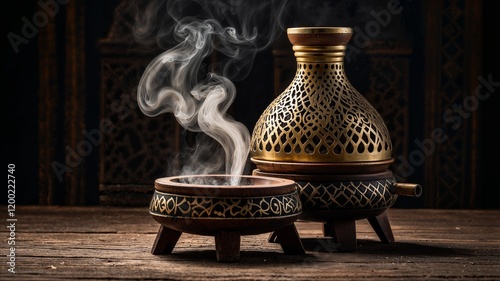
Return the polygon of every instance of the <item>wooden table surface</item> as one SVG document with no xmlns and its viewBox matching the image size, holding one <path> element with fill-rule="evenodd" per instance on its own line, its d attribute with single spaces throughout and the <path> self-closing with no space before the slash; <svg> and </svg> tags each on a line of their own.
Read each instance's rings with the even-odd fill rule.
<svg viewBox="0 0 500 281">
<path fill-rule="evenodd" d="M 147 208 L 89 207 L 64 207 L 18 206 L 16 213 L 16 274 L 8 272 L 8 265 L 3 261 L 0 274 L 0 280 L 72 280 L 76 279 L 93 280 L 202 280 L 206 279 L 219 280 L 434 280 L 500 280 L 500 210 L 471 210 L 389 209 L 387 213 L 397 242 L 390 244 L 382 244 L 366 220 L 356 221 L 358 244 L 357 251 L 346 253 L 336 252 L 336 244 L 323 237 L 320 223 L 298 221 L 296 225 L 306 248 L 306 255 L 292 256 L 283 254 L 279 244 L 267 243 L 269 233 L 242 237 L 240 261 L 236 263 L 218 263 L 215 259 L 214 237 L 183 234 L 171 255 L 153 256 L 150 251 L 159 226 L 149 214 Z M 8 229 L 4 226 L 1 231 L 3 260 L 11 247 L 7 245 Z"/>
</svg>

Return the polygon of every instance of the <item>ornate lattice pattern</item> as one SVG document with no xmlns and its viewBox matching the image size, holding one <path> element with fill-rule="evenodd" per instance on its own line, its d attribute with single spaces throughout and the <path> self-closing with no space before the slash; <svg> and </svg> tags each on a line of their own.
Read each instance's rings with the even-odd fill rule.
<svg viewBox="0 0 500 281">
<path fill-rule="evenodd" d="M 178 128 L 172 116 L 166 115 L 150 118 L 144 115 L 137 106 L 135 88 L 145 68 L 146 61 L 134 61 L 130 59 L 121 59 L 107 58 L 102 63 L 104 84 L 103 89 L 103 116 L 113 124 L 111 132 L 103 136 L 103 142 L 100 147 L 103 153 L 100 161 L 101 169 L 100 180 L 102 184 L 145 184 L 150 185 L 155 179 L 165 174 L 168 158 L 173 156 L 178 150 L 176 142 Z"/>
<path fill-rule="evenodd" d="M 392 147 L 390 136 L 382 119 L 378 113 L 372 106 L 350 83 L 345 75 L 342 63 L 298 63 L 295 78 L 285 91 L 273 101 L 261 116 L 255 127 L 252 138 L 251 152 L 253 157 L 257 159 L 276 161 L 323 162 L 346 162 L 384 160 L 391 157 Z"/>
<path fill-rule="evenodd" d="M 470 93 L 464 91 L 466 78 L 465 46 L 467 46 L 465 42 L 465 1 L 444 1 L 442 20 L 441 47 L 441 69 L 440 73 L 441 81 L 437 112 L 445 112 L 463 101 Z M 443 145 L 438 146 L 436 156 L 437 163 L 433 178 L 436 189 L 436 205 L 445 208 L 465 208 L 470 192 L 473 187 L 468 183 L 466 178 L 468 165 L 467 154 L 470 150 L 467 140 L 470 134 L 466 127 L 470 125 L 472 121 L 464 122 L 460 130 L 451 127 L 440 118 L 436 118 L 448 137 Z M 434 116 L 440 117 L 438 113 Z"/>
<path fill-rule="evenodd" d="M 166 176 L 170 170 L 174 170 L 177 166 L 176 162 L 170 160 L 178 153 L 180 145 L 179 139 L 180 129 L 174 117 L 168 114 L 152 118 L 145 116 L 137 106 L 136 95 L 136 88 L 146 67 L 150 63 L 154 56 L 162 51 L 158 46 L 137 44 L 133 37 L 132 29 L 136 21 L 136 11 L 145 9 L 146 1 L 130 1 L 117 1 L 112 24 L 106 37 L 99 41 L 101 57 L 101 92 L 100 103 L 101 120 L 107 121 L 111 128 L 109 133 L 103 133 L 102 142 L 99 146 L 99 176 L 100 204 L 109 205 L 148 205 L 151 198 L 154 180 L 159 177 Z"/>
<path fill-rule="evenodd" d="M 253 219 L 275 217 L 285 217 L 299 214 L 302 212 L 302 208 L 299 197 L 297 192 L 282 195 L 257 197 L 233 198 L 216 197 L 194 196 L 186 196 L 164 193 L 156 191 L 151 201 L 149 210 L 151 214 L 167 217 L 206 218 L 251 218 Z"/>
<path fill-rule="evenodd" d="M 368 78 L 369 86 L 363 93 L 364 97 L 374 106 L 383 118 L 391 136 L 393 148 L 392 150 L 395 157 L 400 156 L 408 159 L 409 133 L 409 109 L 408 84 L 407 78 L 404 74 L 409 72 L 409 59 L 405 56 L 376 56 L 369 58 L 366 63 L 369 68 Z M 393 165 L 392 170 L 397 172 L 396 161 Z"/>
<path fill-rule="evenodd" d="M 298 182 L 300 197 L 304 210 L 349 210 L 372 209 L 388 208 L 395 203 L 397 196 L 390 191 L 394 183 L 394 179 L 387 179 L 383 180 L 361 181 L 321 182 Z"/>
</svg>

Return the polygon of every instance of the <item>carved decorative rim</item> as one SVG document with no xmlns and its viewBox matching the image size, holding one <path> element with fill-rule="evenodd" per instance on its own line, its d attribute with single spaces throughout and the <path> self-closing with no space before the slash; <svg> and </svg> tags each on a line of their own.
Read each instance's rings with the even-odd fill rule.
<svg viewBox="0 0 500 281">
<path fill-rule="evenodd" d="M 335 163 L 335 162 L 327 163 L 329 162 L 291 162 L 271 161 L 259 159 L 252 157 L 251 160 L 257 167 L 257 168 L 263 172 L 280 173 L 291 174 L 295 173 L 302 174 L 311 174 L 320 175 L 324 174 L 331 175 L 342 175 L 359 174 L 371 174 L 386 171 L 390 164 L 394 162 L 393 158 L 377 161 L 342 162 Z"/>
<path fill-rule="evenodd" d="M 188 196 L 176 194 L 172 194 L 155 191 L 149 207 L 149 211 L 151 215 L 156 216 L 174 218 L 205 219 L 231 220 L 240 219 L 273 219 L 289 217 L 298 215 L 302 212 L 302 208 L 297 190 L 288 194 L 273 196 L 247 197 L 218 197 L 196 196 Z"/>
<path fill-rule="evenodd" d="M 177 176 L 160 178 L 155 180 L 155 190 L 167 193 L 193 196 L 224 197 L 238 197 L 273 196 L 290 193 L 296 191 L 296 185 L 294 181 L 288 179 L 258 176 L 243 175 L 239 176 L 221 175 L 187 175 L 183 176 Z M 236 185 L 229 185 L 224 183 L 234 178 L 238 180 L 240 184 Z M 203 184 L 200 182 L 211 182 L 207 184 Z"/>
<path fill-rule="evenodd" d="M 394 176 L 391 170 L 386 170 L 382 172 L 366 174 L 307 174 L 277 173 L 265 172 L 258 169 L 253 170 L 253 175 L 258 176 L 262 176 L 282 178 L 290 179 L 296 182 L 295 183 L 308 181 L 313 182 L 329 182 L 352 181 L 375 180 L 381 180 L 391 178 Z"/>
<path fill-rule="evenodd" d="M 292 28 L 288 28 L 287 31 L 288 34 L 329 34 L 348 33 L 352 33 L 352 28 L 348 27 L 294 27 Z"/>
<path fill-rule="evenodd" d="M 287 34 L 289 39 L 293 46 L 305 46 L 328 47 L 326 48 L 321 48 L 317 53 L 312 52 L 308 55 L 306 54 L 294 53 L 298 58 L 302 59 L 309 61 L 315 57 L 330 52 L 328 46 L 345 46 L 352 37 L 352 28 L 348 27 L 298 27 L 294 28 L 287 28 Z M 331 62 L 341 62 L 343 57 L 343 52 L 342 52 L 335 55 L 336 59 Z M 308 58 L 300 58 L 304 55 Z"/>
</svg>

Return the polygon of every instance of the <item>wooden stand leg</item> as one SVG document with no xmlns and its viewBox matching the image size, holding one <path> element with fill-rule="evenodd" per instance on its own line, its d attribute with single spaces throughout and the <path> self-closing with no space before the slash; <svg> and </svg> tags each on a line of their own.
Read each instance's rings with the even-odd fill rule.
<svg viewBox="0 0 500 281">
<path fill-rule="evenodd" d="M 284 228 L 276 231 L 270 236 L 269 240 L 273 240 L 274 243 L 280 243 L 281 246 L 285 254 L 294 255 L 301 255 L 305 254 L 305 250 L 298 234 L 298 232 L 294 224 L 292 224 Z"/>
<path fill-rule="evenodd" d="M 271 243 L 279 243 L 278 240 L 278 236 L 276 232 L 277 231 L 275 231 L 271 233 L 268 239 L 268 242 Z"/>
<path fill-rule="evenodd" d="M 368 218 L 368 220 L 372 227 L 375 231 L 379 238 L 383 243 L 388 243 L 386 244 L 392 243 L 395 241 L 389 221 L 387 216 L 385 212 L 382 214 L 374 217 Z"/>
<path fill-rule="evenodd" d="M 160 227 L 155 240 L 152 248 L 151 253 L 155 255 L 163 255 L 170 254 L 173 250 L 176 244 L 182 233 L 178 231 L 164 227 L 165 226 L 160 226 Z"/>
<path fill-rule="evenodd" d="M 331 221 L 324 224 L 325 229 L 328 234 L 332 235 L 332 237 L 335 242 L 340 244 L 338 248 L 338 252 L 346 252 L 355 251 L 357 247 L 356 234 L 355 220 L 338 220 L 334 221 Z"/>
<path fill-rule="evenodd" d="M 240 240 L 241 236 L 238 231 L 222 231 L 215 234 L 216 253 L 216 257 L 218 262 L 235 262 L 239 260 L 240 254 Z"/>
<path fill-rule="evenodd" d="M 332 223 L 327 222 L 323 224 L 323 236 L 326 237 L 333 237 L 334 235 L 335 234 L 331 233 L 331 229 L 334 227 L 330 224 Z M 336 240 L 335 242 L 337 242 Z"/>
</svg>

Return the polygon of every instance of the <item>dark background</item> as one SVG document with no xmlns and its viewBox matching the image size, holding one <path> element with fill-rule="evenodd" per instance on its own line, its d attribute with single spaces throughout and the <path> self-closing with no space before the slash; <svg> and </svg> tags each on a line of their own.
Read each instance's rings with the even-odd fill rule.
<svg viewBox="0 0 500 281">
<path fill-rule="evenodd" d="M 23 24 L 22 17 L 30 18 L 38 9 L 37 1 L 9 1 L 2 13 L 2 29 L 0 90 L 2 99 L 2 153 L 5 167 L 10 163 L 15 163 L 16 189 L 17 204 L 39 204 L 39 145 L 38 140 L 39 128 L 38 124 L 39 108 L 39 52 L 38 37 L 31 38 L 27 44 L 21 44 L 17 55 L 13 50 L 7 37 L 8 32 L 19 33 Z M 477 148 L 471 147 L 476 153 L 477 174 L 471 175 L 479 184 L 475 202 L 468 207 L 477 208 L 500 208 L 500 188 L 498 178 L 500 156 L 496 138 L 498 128 L 497 119 L 499 100 L 496 91 L 486 102 L 481 103 L 477 113 L 477 129 L 470 125 L 463 130 L 470 130 L 470 134 L 477 134 Z M 98 41 L 107 36 L 114 17 L 114 10 L 121 1 L 85 1 L 85 74 L 86 78 L 85 121 L 87 129 L 96 128 L 100 118 L 101 56 Z M 424 139 L 424 130 L 421 117 L 426 114 L 423 81 L 425 77 L 424 68 L 425 47 L 423 10 L 425 6 L 424 2 L 416 1 L 401 1 L 405 5 L 406 33 L 412 45 L 411 71 L 410 100 L 413 108 L 423 108 L 411 112 L 410 121 L 411 134 L 410 139 Z M 239 94 L 232 110 L 232 115 L 251 129 L 264 108 L 273 98 L 273 52 L 269 48 L 258 55 L 251 73 L 245 80 L 236 83 Z M 500 24 L 498 15 L 499 1 L 482 1 L 480 18 L 482 30 L 481 73 L 486 78 L 491 72 L 494 81 L 500 81 L 499 59 L 498 52 L 500 47 L 496 38 Z M 86 159 L 86 172 L 85 204 L 92 205 L 99 204 L 99 155 L 96 149 Z M 55 18 L 57 24 L 57 45 L 62 46 L 66 43 L 64 25 L 66 11 L 62 8 Z M 350 77 L 363 69 L 360 58 L 345 65 Z M 64 88 L 65 69 L 61 67 L 58 71 L 59 79 L 53 82 Z M 413 203 L 409 201 L 403 207 L 427 207 L 422 198 Z M 419 182 L 423 181 L 424 173 L 423 169 L 418 169 L 413 179 Z M 65 53 L 57 53 L 58 64 L 65 65 Z M 64 204 L 64 195 L 56 196 L 55 204 Z M 58 134 L 64 135 L 64 121 L 60 121 Z M 364 88 L 361 83 L 354 83 L 358 79 L 353 78 L 353 84 L 358 88 Z M 56 108 L 58 116 L 63 114 L 63 106 Z M 62 159 L 64 151 L 60 150 L 55 158 Z M 65 92 L 58 92 L 60 100 L 64 100 Z M 302 18 L 302 24 L 307 24 L 310 19 Z M 362 5 L 367 2 L 357 1 Z"/>
</svg>

